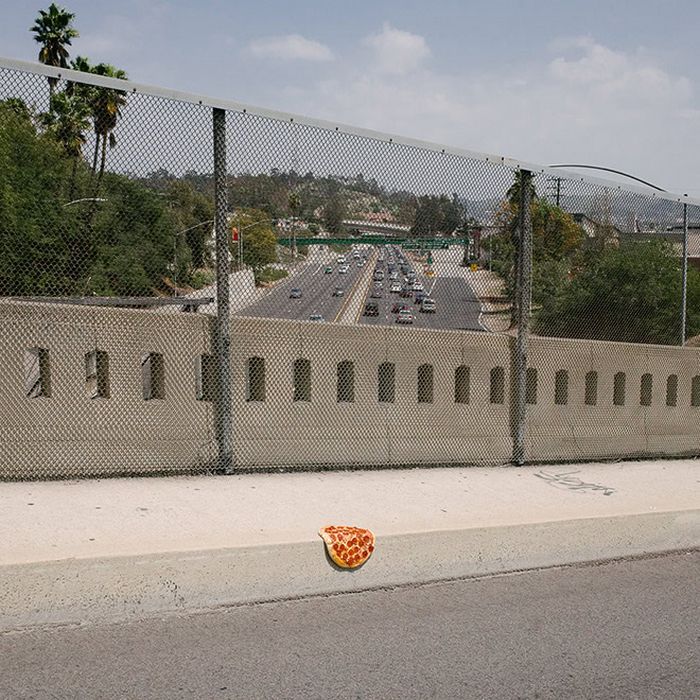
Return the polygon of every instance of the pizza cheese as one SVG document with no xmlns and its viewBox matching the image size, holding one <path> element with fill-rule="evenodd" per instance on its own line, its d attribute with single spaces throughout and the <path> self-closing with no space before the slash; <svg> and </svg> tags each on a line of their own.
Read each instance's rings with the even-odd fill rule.
<svg viewBox="0 0 700 700">
<path fill-rule="evenodd" d="M 356 568 L 365 563 L 374 550 L 375 540 L 374 534 L 369 530 L 352 526 L 335 526 L 331 525 L 321 529 L 319 533 L 325 543 L 329 555 L 335 564 L 343 568 Z"/>
</svg>

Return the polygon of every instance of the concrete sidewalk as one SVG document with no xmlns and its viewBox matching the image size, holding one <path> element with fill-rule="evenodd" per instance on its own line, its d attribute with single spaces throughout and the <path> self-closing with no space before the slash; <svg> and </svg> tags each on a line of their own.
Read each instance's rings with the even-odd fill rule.
<svg viewBox="0 0 700 700">
<path fill-rule="evenodd" d="M 125 479 L 0 484 L 0 631 L 40 625 L 108 621 L 289 597 L 367 589 L 688 548 L 700 547 L 700 460 L 659 461 L 514 468 L 473 468 Z M 350 524 L 371 528 L 377 536 L 377 550 L 364 567 L 355 571 L 340 571 L 330 565 L 317 532 L 325 524 Z"/>
</svg>

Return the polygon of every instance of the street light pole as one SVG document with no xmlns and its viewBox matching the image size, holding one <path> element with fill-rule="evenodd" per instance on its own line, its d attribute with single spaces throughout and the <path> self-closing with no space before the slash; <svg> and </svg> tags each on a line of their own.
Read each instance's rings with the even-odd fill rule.
<svg viewBox="0 0 700 700">
<path fill-rule="evenodd" d="M 63 207 L 67 207 L 73 205 L 77 203 L 89 201 L 92 202 L 106 202 L 109 200 L 104 198 L 90 197 L 82 198 L 71 201 L 62 205 Z"/>
</svg>

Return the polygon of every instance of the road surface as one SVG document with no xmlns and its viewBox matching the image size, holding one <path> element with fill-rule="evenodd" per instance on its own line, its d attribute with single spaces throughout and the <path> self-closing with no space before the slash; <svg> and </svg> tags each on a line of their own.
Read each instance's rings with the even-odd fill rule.
<svg viewBox="0 0 700 700">
<path fill-rule="evenodd" d="M 16 699 L 284 698 L 295 699 L 361 698 L 385 700 L 423 698 L 683 698 L 700 698 L 700 552 L 596 565 L 535 571 L 505 576 L 234 608 L 209 613 L 131 623 L 0 635 L 0 698 Z"/>
</svg>

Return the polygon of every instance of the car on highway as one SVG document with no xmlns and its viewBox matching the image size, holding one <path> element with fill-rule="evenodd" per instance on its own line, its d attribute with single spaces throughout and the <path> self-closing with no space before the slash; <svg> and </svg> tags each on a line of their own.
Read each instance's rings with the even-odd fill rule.
<svg viewBox="0 0 700 700">
<path fill-rule="evenodd" d="M 347 274 L 349 271 L 349 266 L 347 265 L 341 265 L 338 269 L 338 273 L 341 274 Z"/>
<path fill-rule="evenodd" d="M 331 274 L 333 271 L 333 267 L 331 266 L 326 266 L 324 269 L 324 273 L 327 274 Z"/>
<path fill-rule="evenodd" d="M 407 311 L 412 312 L 412 307 L 403 303 L 397 302 L 392 305 L 391 312 L 396 314 L 402 311 Z"/>
<path fill-rule="evenodd" d="M 373 288 L 370 294 L 370 298 L 379 298 L 379 299 L 383 298 L 382 291 L 381 289 L 374 287 L 376 288 Z"/>
<path fill-rule="evenodd" d="M 365 304 L 364 311 L 363 315 L 368 316 L 379 316 L 379 308 L 377 302 L 369 302 Z"/>
<path fill-rule="evenodd" d="M 422 302 L 424 298 L 428 297 L 428 295 L 424 292 L 416 292 L 415 295 L 414 300 L 416 304 L 420 305 Z"/>
<path fill-rule="evenodd" d="M 347 262 L 345 257 L 343 256 L 339 256 L 336 261 L 338 265 L 343 265 Z"/>
<path fill-rule="evenodd" d="M 376 281 L 380 281 L 384 279 L 384 271 L 375 269 L 374 273 L 373 274 L 373 279 Z"/>
<path fill-rule="evenodd" d="M 407 286 L 403 286 L 399 294 L 400 297 L 405 298 L 412 298 L 413 296 L 413 292 L 410 287 Z"/>
<path fill-rule="evenodd" d="M 298 288 L 292 288 L 290 291 L 289 298 L 292 299 L 298 299 L 302 298 L 302 290 Z"/>
<path fill-rule="evenodd" d="M 400 324 L 413 324 L 414 319 L 413 314 L 407 310 L 403 310 L 398 313 L 395 323 Z"/>
<path fill-rule="evenodd" d="M 325 318 L 320 314 L 316 313 L 309 315 L 309 319 L 310 321 L 319 322 L 324 322 Z"/>
<path fill-rule="evenodd" d="M 390 288 L 390 292 L 393 293 L 400 293 L 402 289 L 402 285 L 398 282 L 393 282 Z"/>
<path fill-rule="evenodd" d="M 418 281 L 415 281 L 412 286 L 414 292 L 415 291 L 421 292 L 425 289 L 422 283 Z"/>
<path fill-rule="evenodd" d="M 428 297 L 424 297 L 422 300 L 419 311 L 426 313 L 436 313 L 436 303 L 432 298 Z"/>
<path fill-rule="evenodd" d="M 360 268 L 364 267 L 365 263 L 365 260 L 363 259 L 359 259 L 357 262 L 357 267 Z"/>
<path fill-rule="evenodd" d="M 344 288 L 340 287 L 335 287 L 332 294 L 333 297 L 340 297 L 344 296 Z"/>
</svg>

